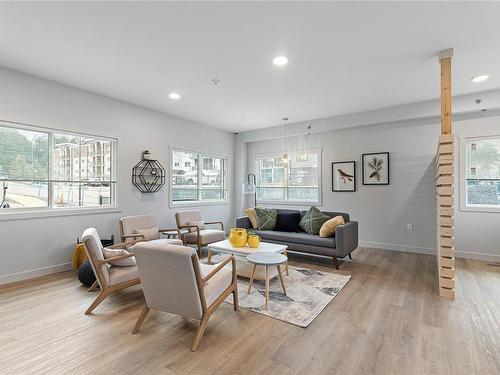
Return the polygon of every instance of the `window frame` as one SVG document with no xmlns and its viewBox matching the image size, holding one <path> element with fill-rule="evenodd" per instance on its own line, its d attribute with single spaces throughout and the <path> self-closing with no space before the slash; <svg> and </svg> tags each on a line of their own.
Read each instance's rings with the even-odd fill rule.
<svg viewBox="0 0 500 375">
<path fill-rule="evenodd" d="M 278 200 L 268 200 L 270 199 L 262 200 L 257 198 L 257 203 L 272 205 L 302 206 L 308 206 L 315 205 L 322 206 L 322 155 L 323 148 L 313 148 L 311 149 L 287 150 L 288 165 L 284 167 L 287 173 L 285 177 L 285 182 L 284 187 L 286 196 L 288 196 L 287 189 L 290 159 L 290 153 L 298 153 L 302 152 L 309 153 L 316 153 L 318 156 L 318 200 L 316 201 L 282 199 Z M 256 188 L 259 189 L 260 180 L 257 174 L 256 162 L 257 158 L 274 158 L 283 156 L 284 152 L 274 152 L 270 153 L 260 153 L 252 155 L 252 170 L 256 177 Z"/>
<path fill-rule="evenodd" d="M 500 205 L 473 205 L 467 204 L 467 143 L 474 141 L 479 141 L 491 139 L 500 139 L 500 134 L 487 135 L 466 137 L 460 137 L 459 142 L 460 151 L 459 154 L 459 181 L 460 211 L 469 212 L 481 212 L 500 213 Z"/>
<path fill-rule="evenodd" d="M 103 213 L 118 212 L 117 165 L 118 139 L 112 137 L 47 127 L 9 121 L 0 119 L 0 127 L 37 132 L 47 134 L 48 138 L 48 158 L 47 196 L 47 207 L 23 207 L 11 208 L 4 210 L 0 210 L 0 220 L 20 219 L 36 217 L 55 217 L 59 216 Z M 104 206 L 87 206 L 65 207 L 54 207 L 53 184 L 59 182 L 53 176 L 53 157 L 54 135 L 63 135 L 92 138 L 105 141 L 110 141 L 112 145 L 111 150 L 111 178 L 109 182 L 111 184 L 111 204 Z M 6 181 L 16 181 L 16 179 L 0 179 L 1 182 Z M 41 181 L 39 178 L 32 181 Z M 78 181 L 72 181 L 74 184 Z M 82 165 L 79 165 L 80 170 Z"/>
<path fill-rule="evenodd" d="M 227 155 L 215 153 L 198 151 L 179 147 L 172 147 L 170 150 L 169 175 L 169 205 L 171 208 L 178 207 L 191 207 L 217 205 L 227 205 L 230 201 L 230 185 L 229 172 L 230 168 L 229 163 L 229 159 Z M 173 196 L 174 184 L 173 184 L 174 158 L 174 152 L 180 152 L 196 154 L 198 159 L 197 167 L 197 200 L 181 201 L 174 201 Z M 203 168 L 203 157 L 214 158 L 219 158 L 223 160 L 224 164 L 224 168 L 223 172 L 224 182 L 223 190 L 225 193 L 225 199 L 200 199 L 201 195 L 201 189 L 203 178 L 198 178 Z"/>
</svg>

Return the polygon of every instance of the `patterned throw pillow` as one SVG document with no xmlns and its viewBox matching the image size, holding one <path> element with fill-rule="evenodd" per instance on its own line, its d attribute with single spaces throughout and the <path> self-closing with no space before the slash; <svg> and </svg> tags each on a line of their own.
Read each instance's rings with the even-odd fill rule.
<svg viewBox="0 0 500 375">
<path fill-rule="evenodd" d="M 245 213 L 246 213 L 250 221 L 253 228 L 254 229 L 258 229 L 257 219 L 256 216 L 255 209 L 253 208 L 247 208 L 249 209 L 245 209 Z"/>
<path fill-rule="evenodd" d="M 318 235 L 321 227 L 326 221 L 330 219 L 330 217 L 322 213 L 317 207 L 311 206 L 301 220 L 299 224 L 300 226 L 306 233 Z"/>
<path fill-rule="evenodd" d="M 275 228 L 277 219 L 277 210 L 275 209 L 259 208 L 255 208 L 255 212 L 257 220 L 257 225 L 259 230 L 272 230 Z"/>
</svg>

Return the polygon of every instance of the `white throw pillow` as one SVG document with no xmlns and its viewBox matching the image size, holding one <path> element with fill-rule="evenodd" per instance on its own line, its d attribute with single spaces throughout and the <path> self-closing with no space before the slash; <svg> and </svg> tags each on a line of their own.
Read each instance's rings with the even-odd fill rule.
<svg viewBox="0 0 500 375">
<path fill-rule="evenodd" d="M 200 221 L 189 221 L 188 220 L 187 225 L 194 225 L 198 227 L 200 231 L 205 229 L 205 224 L 203 220 Z M 196 232 L 196 228 L 189 228 L 189 231 L 192 232 Z"/>
<path fill-rule="evenodd" d="M 144 240 L 148 241 L 151 240 L 159 239 L 158 226 L 157 226 L 146 229 L 137 229 L 133 231 L 136 233 L 142 235 Z"/>
<path fill-rule="evenodd" d="M 114 257 L 123 255 L 130 254 L 127 250 L 121 249 L 115 249 L 103 248 L 103 255 L 105 259 L 109 259 Z M 134 266 L 136 265 L 136 261 L 134 257 L 131 257 L 127 258 L 110 262 L 109 264 L 113 266 L 120 266 L 125 267 L 130 266 Z"/>
</svg>

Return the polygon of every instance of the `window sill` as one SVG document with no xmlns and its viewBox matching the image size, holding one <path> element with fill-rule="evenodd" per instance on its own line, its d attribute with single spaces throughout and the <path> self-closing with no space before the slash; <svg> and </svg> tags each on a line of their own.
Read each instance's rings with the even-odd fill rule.
<svg viewBox="0 0 500 375">
<path fill-rule="evenodd" d="M 473 206 L 468 205 L 466 206 L 461 206 L 459 210 L 463 212 L 474 212 L 493 213 L 500 213 L 500 207 L 498 206 L 487 206 L 483 205 Z"/>
<path fill-rule="evenodd" d="M 49 217 L 75 216 L 82 215 L 106 214 L 113 213 L 117 213 L 122 212 L 117 207 L 113 207 L 101 208 L 97 207 L 95 208 L 79 208 L 57 209 L 46 209 L 25 211 L 3 212 L 0 211 L 0 221 L 12 220 L 29 219 L 33 219 Z"/>
<path fill-rule="evenodd" d="M 196 201 L 176 202 L 170 202 L 170 206 L 171 208 L 182 207 L 195 207 L 206 206 L 229 205 L 229 201 L 227 200 L 223 200 L 225 201 Z"/>
<path fill-rule="evenodd" d="M 257 206 L 259 206 L 259 204 L 276 205 L 283 206 L 321 206 L 321 202 L 317 201 L 316 202 L 310 201 L 278 201 L 266 200 L 257 200 Z"/>
</svg>

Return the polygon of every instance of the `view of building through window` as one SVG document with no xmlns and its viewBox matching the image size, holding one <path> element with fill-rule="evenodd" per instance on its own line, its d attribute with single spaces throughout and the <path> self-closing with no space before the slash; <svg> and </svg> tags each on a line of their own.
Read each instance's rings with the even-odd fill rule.
<svg viewBox="0 0 500 375">
<path fill-rule="evenodd" d="M 474 140 L 468 140 L 466 143 L 466 205 L 500 206 L 500 137 L 496 138 L 486 138 Z"/>
<path fill-rule="evenodd" d="M 257 180 L 257 198 L 261 201 L 300 201 L 313 203 L 320 201 L 320 161 L 321 155 L 320 151 L 294 151 L 287 154 L 286 161 L 283 154 L 264 156 L 255 158 L 255 168 Z"/>
<path fill-rule="evenodd" d="M 208 200 L 227 200 L 227 186 L 226 179 L 227 159 L 223 158 L 184 151 L 174 150 L 172 153 L 172 200 L 175 202 Z"/>
<path fill-rule="evenodd" d="M 0 182 L 2 206 L 6 208 L 79 207 L 110 206 L 114 204 L 115 181 L 113 176 L 114 172 L 114 141 L 82 136 L 53 133 L 49 131 L 34 131 L 4 126 L 0 126 Z"/>
</svg>

